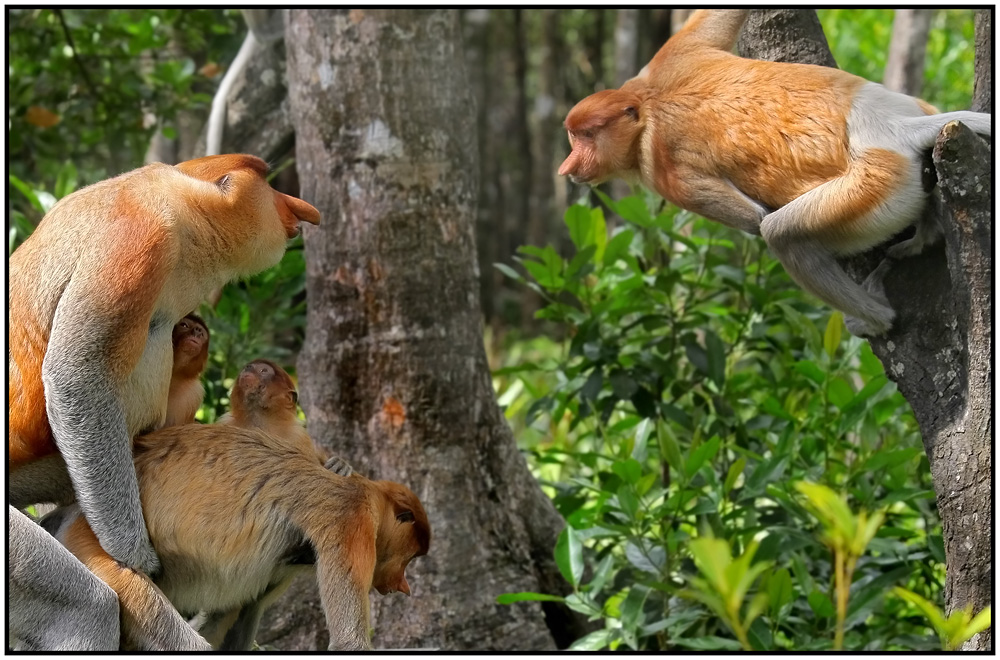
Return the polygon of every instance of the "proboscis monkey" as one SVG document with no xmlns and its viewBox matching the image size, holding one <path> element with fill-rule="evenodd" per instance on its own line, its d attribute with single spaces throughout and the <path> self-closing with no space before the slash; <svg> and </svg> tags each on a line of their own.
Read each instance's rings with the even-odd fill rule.
<svg viewBox="0 0 1000 660">
<path fill-rule="evenodd" d="M 172 364 L 172 328 L 211 291 L 232 279 L 256 273 L 280 261 L 287 239 L 297 235 L 299 221 L 318 223 L 319 213 L 312 205 L 272 190 L 265 180 L 268 165 L 252 155 L 224 155 L 188 161 L 175 166 L 155 163 L 82 189 L 61 200 L 46 214 L 35 231 L 12 255 L 9 262 L 8 353 L 9 414 L 8 495 L 9 612 L 12 636 L 31 648 L 118 648 L 117 626 L 93 623 L 103 594 L 92 594 L 82 566 L 71 574 L 53 573 L 45 567 L 63 550 L 55 542 L 37 542 L 23 531 L 30 522 L 16 507 L 43 501 L 66 502 L 76 497 L 104 549 L 120 564 L 151 574 L 160 566 L 144 526 L 132 456 L 131 438 L 164 424 Z M 58 627 L 18 629 L 31 620 L 59 620 Z"/>
<path fill-rule="evenodd" d="M 410 594 L 404 571 L 410 560 L 429 551 L 430 523 L 416 495 L 398 483 L 337 475 L 323 467 L 313 455 L 259 430 L 219 424 L 194 424 L 163 429 L 137 439 L 135 463 L 148 530 L 163 567 L 153 582 L 145 575 L 119 565 L 100 547 L 81 515 L 70 516 L 46 525 L 83 563 L 117 592 L 122 612 L 122 639 L 127 646 L 140 649 L 162 648 L 163 631 L 188 628 L 167 601 L 183 613 L 237 611 L 283 580 L 293 564 L 314 561 L 333 651 L 370 649 L 368 592 L 372 587 L 383 594 L 395 591 Z M 190 646 L 178 645 L 174 650 L 188 650 Z"/>
<path fill-rule="evenodd" d="M 288 373 L 275 363 L 266 359 L 256 359 L 245 366 L 234 384 L 230 397 L 230 411 L 218 419 L 219 424 L 229 424 L 245 428 L 257 428 L 289 442 L 307 452 L 313 452 L 322 464 L 332 457 L 313 441 L 297 416 L 298 395 L 294 383 Z"/>
<path fill-rule="evenodd" d="M 927 198 L 922 186 L 922 158 L 946 123 L 959 120 L 981 135 L 991 136 L 991 115 L 964 111 L 939 114 L 931 105 L 838 69 L 811 65 L 748 60 L 731 53 L 748 10 L 699 10 L 661 49 L 645 69 L 619 89 L 599 92 L 579 101 L 565 121 L 572 149 L 558 173 L 594 185 L 615 177 L 636 180 L 682 208 L 764 238 L 770 249 L 801 286 L 848 316 L 848 328 L 856 335 L 880 335 L 889 330 L 895 317 L 882 289 L 882 266 L 861 286 L 852 281 L 834 259 L 858 253 L 884 242 L 920 218 Z M 890 248 L 889 258 L 897 259 L 919 253 L 940 231 L 933 223 L 920 223 L 915 237 Z"/>
<path fill-rule="evenodd" d="M 194 422 L 196 414 L 202 403 L 204 396 L 204 388 L 200 378 L 207 362 L 210 338 L 208 329 L 204 321 L 196 314 L 190 313 L 180 320 L 174 327 L 172 333 L 173 355 L 173 364 L 168 396 L 167 408 L 164 426 L 172 426 Z"/>
</svg>

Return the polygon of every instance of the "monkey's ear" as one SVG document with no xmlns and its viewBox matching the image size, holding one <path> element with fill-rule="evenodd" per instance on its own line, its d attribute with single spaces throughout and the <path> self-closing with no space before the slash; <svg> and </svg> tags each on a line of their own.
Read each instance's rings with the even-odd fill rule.
<svg viewBox="0 0 1000 660">
<path fill-rule="evenodd" d="M 293 390 L 290 390 L 289 395 L 293 405 L 298 403 L 298 398 L 297 391 Z"/>
<path fill-rule="evenodd" d="M 630 117 L 634 121 L 638 121 L 639 115 L 637 108 L 633 106 L 627 106 L 624 110 L 624 114 Z"/>
<path fill-rule="evenodd" d="M 397 514 L 395 519 L 399 522 L 404 523 L 411 523 L 415 522 L 414 515 L 412 511 L 407 510 Z"/>
</svg>

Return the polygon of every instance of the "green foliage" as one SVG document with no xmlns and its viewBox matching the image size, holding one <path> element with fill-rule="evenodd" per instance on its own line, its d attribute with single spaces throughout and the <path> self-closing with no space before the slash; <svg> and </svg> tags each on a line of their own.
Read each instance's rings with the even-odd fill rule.
<svg viewBox="0 0 1000 660">
<path fill-rule="evenodd" d="M 937 606 L 916 594 L 900 587 L 894 587 L 893 593 L 916 607 L 928 620 L 932 625 L 940 640 L 942 650 L 949 651 L 960 650 L 963 643 L 991 626 L 991 607 L 986 607 L 973 618 L 971 605 L 964 609 L 953 612 L 951 616 L 946 617 Z"/>
<path fill-rule="evenodd" d="M 497 267 L 542 295 L 547 304 L 536 314 L 567 338 L 562 343 L 541 339 L 513 344 L 495 375 L 500 400 L 539 476 L 568 522 L 555 557 L 573 591 L 566 605 L 604 622 L 604 628 L 576 642 L 577 649 L 829 649 L 842 633 L 844 649 L 932 649 L 923 626 L 906 617 L 900 600 L 886 597 L 890 588 L 900 584 L 930 600 L 941 598 L 944 552 L 927 465 L 912 414 L 866 343 L 843 332 L 841 315 L 820 307 L 796 287 L 760 242 L 641 195 L 614 202 L 601 195 L 602 202 L 626 222 L 609 232 L 603 209 L 580 204 L 567 210 L 566 223 L 576 251 L 564 258 L 550 247 L 523 247 L 519 258 L 528 276 L 502 266 Z M 874 517 L 851 512 L 858 508 L 883 512 Z M 503 603 L 536 597 L 508 594 Z M 829 549 L 843 546 L 841 563 Z"/>
<path fill-rule="evenodd" d="M 214 9 L 139 9 L 17 8 L 8 10 L 9 83 L 8 88 L 8 159 L 12 172 L 24 181 L 54 181 L 58 168 L 69 159 L 80 167 L 81 183 L 91 183 L 140 165 L 158 121 L 163 121 L 166 134 L 174 131 L 170 122 L 179 109 L 208 106 L 214 84 L 198 72 L 200 65 L 232 56 L 239 43 L 241 26 L 238 11 Z"/>
<path fill-rule="evenodd" d="M 924 87 L 919 96 L 944 111 L 967 109 L 971 102 L 974 78 L 974 34 L 973 9 L 936 9 L 932 20 L 925 62 Z M 895 9 L 865 9 L 851 8 L 817 10 L 831 49 L 840 68 L 876 82 L 882 81 L 890 45 Z"/>
</svg>

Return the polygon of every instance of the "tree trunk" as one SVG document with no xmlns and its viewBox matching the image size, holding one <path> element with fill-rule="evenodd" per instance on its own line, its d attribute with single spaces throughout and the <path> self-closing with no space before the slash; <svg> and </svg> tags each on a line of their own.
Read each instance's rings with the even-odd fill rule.
<svg viewBox="0 0 1000 660">
<path fill-rule="evenodd" d="M 638 60 L 639 29 L 639 9 L 617 9 L 616 14 L 616 21 L 614 31 L 614 87 L 619 87 L 628 80 L 636 75 L 641 67 Z M 610 184 L 610 196 L 615 199 L 620 199 L 630 193 L 630 185 L 622 179 L 615 179 Z M 609 213 L 609 218 L 614 220 L 613 225 L 617 225 L 619 219 L 615 214 Z"/>
<path fill-rule="evenodd" d="M 305 234 L 308 303 L 307 337 L 298 363 L 303 405 L 313 437 L 349 460 L 360 474 L 407 483 L 424 502 L 433 528 L 430 554 L 410 564 L 413 597 L 372 596 L 375 647 L 431 647 L 445 649 L 552 649 L 557 645 L 537 602 L 502 607 L 494 601 L 501 592 L 546 591 L 560 578 L 552 560 L 553 542 L 563 522 L 531 474 L 495 401 L 482 341 L 473 227 L 476 215 L 477 161 L 473 102 L 464 67 L 458 11 L 354 10 L 291 11 L 286 28 L 291 108 L 302 193 L 324 213 L 321 226 Z M 276 606 L 264 633 L 281 625 L 275 619 L 296 620 L 314 647 L 326 639 L 313 585 L 305 580 Z M 287 634 L 276 643 L 286 649 L 293 637 Z"/>
<path fill-rule="evenodd" d="M 913 96 L 919 96 L 922 92 L 927 43 L 933 11 L 924 9 L 895 9 L 893 29 L 888 58 L 882 82 L 887 88 Z"/>
<path fill-rule="evenodd" d="M 477 127 L 480 192 L 476 228 L 477 258 L 482 267 L 480 274 L 480 298 L 485 323 L 489 324 L 499 317 L 498 311 L 499 293 L 502 286 L 502 274 L 491 265 L 501 260 L 500 247 L 503 233 L 502 210 L 498 184 L 497 153 L 495 136 L 501 132 L 493 128 L 494 107 L 499 104 L 495 88 L 503 84 L 502 77 L 493 69 L 495 42 L 493 36 L 497 21 L 495 9 L 472 9 L 463 11 L 464 38 L 466 58 L 477 107 Z"/>
<path fill-rule="evenodd" d="M 562 138 L 564 134 L 561 124 L 563 119 L 557 112 L 557 101 L 561 96 L 559 85 L 559 67 L 563 60 L 561 44 L 559 10 L 546 9 L 541 11 L 542 37 L 537 92 L 534 100 L 532 117 L 534 138 L 531 142 L 533 164 L 532 168 L 533 176 L 529 182 L 530 202 L 530 216 L 526 243 L 537 246 L 556 243 L 554 235 L 556 209 L 553 205 L 558 165 L 555 161 L 556 138 Z M 541 301 L 536 292 L 525 289 L 530 295 L 533 313 Z"/>
<path fill-rule="evenodd" d="M 885 279 L 887 297 L 898 315 L 889 335 L 871 340 L 873 350 L 912 407 L 927 451 L 943 529 L 946 558 L 945 608 L 948 613 L 971 605 L 975 613 L 990 604 L 992 596 L 992 386 L 992 261 L 991 148 L 963 125 L 946 126 L 932 153 L 939 185 L 931 194 L 928 212 L 935 214 L 944 232 L 944 241 L 919 256 L 896 263 Z M 769 18 L 800 20 L 812 10 L 753 11 L 739 43 L 742 52 L 754 55 L 767 51 L 769 58 L 795 62 L 800 55 L 820 54 L 828 48 L 822 35 L 796 31 L 788 36 L 758 32 L 754 28 Z M 992 52 L 988 17 L 977 17 L 977 81 L 990 80 L 989 63 Z M 888 244 L 847 261 L 848 271 L 860 282 L 881 260 Z M 991 649 L 992 628 L 967 642 L 966 650 Z M 987 110 L 992 106 L 987 85 L 977 88 L 977 109 Z"/>
</svg>

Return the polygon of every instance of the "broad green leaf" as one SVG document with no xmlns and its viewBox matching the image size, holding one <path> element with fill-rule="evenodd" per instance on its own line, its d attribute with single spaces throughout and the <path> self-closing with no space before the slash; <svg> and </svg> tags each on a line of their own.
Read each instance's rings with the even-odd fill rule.
<svg viewBox="0 0 1000 660">
<path fill-rule="evenodd" d="M 558 567 L 564 578 L 574 586 L 578 586 L 583 572 L 582 544 L 574 529 L 568 523 L 558 537 L 555 549 L 555 559 Z"/>
<path fill-rule="evenodd" d="M 631 587 L 627 596 L 621 607 L 621 620 L 624 627 L 631 628 L 635 628 L 639 623 L 641 618 L 643 606 L 651 591 L 649 588 L 641 584 L 636 584 Z"/>
<path fill-rule="evenodd" d="M 745 467 L 747 462 L 745 457 L 739 457 L 730 467 L 724 482 L 723 491 L 723 495 L 728 495 L 733 488 L 737 480 L 742 473 Z"/>
<path fill-rule="evenodd" d="M 647 448 L 648 438 L 653 428 L 654 422 L 652 418 L 644 418 L 639 424 L 634 436 L 635 443 L 631 452 L 631 458 L 635 459 L 638 461 L 644 461 L 647 455 Z"/>
<path fill-rule="evenodd" d="M 570 238 L 578 250 L 581 250 L 589 244 L 592 230 L 592 217 L 590 208 L 582 205 L 573 205 L 568 207 L 564 215 L 564 220 L 569 230 Z"/>
<path fill-rule="evenodd" d="M 617 490 L 617 496 L 619 505 L 624 513 L 631 519 L 635 519 L 639 509 L 639 501 L 633 492 L 631 486 L 624 484 Z"/>
<path fill-rule="evenodd" d="M 602 262 L 607 242 L 607 229 L 603 211 L 599 206 L 591 210 L 591 234 L 589 243 L 595 246 L 594 262 L 598 264 Z"/>
<path fill-rule="evenodd" d="M 824 342 L 824 349 L 829 357 L 833 359 L 840 344 L 842 332 L 844 325 L 842 312 L 838 311 L 834 311 L 831 315 L 826 326 L 823 342 Z"/>
<path fill-rule="evenodd" d="M 628 459 L 616 461 L 612 466 L 612 471 L 628 484 L 635 484 L 641 476 L 642 467 L 637 460 L 630 458 Z"/>
<path fill-rule="evenodd" d="M 723 387 L 725 379 L 725 351 L 722 342 L 716 334 L 710 330 L 705 330 L 705 337 L 707 357 L 708 375 L 711 380 L 721 389 Z"/>
<path fill-rule="evenodd" d="M 921 448 L 911 447 L 911 448 L 889 451 L 883 451 L 873 454 L 864 464 L 862 468 L 865 471 L 873 471 L 885 468 L 891 468 L 903 464 L 924 453 Z"/>
<path fill-rule="evenodd" d="M 646 548 L 645 552 L 636 542 L 629 541 L 625 544 L 625 556 L 632 565 L 640 570 L 650 573 L 656 574 L 661 570 L 666 560 L 666 553 L 664 547 L 657 545 L 653 545 L 651 540 L 647 539 L 637 539 L 638 543 L 642 543 Z"/>
<path fill-rule="evenodd" d="M 924 615 L 938 634 L 938 635 L 945 642 L 946 636 L 947 622 L 942 612 L 934 604 L 915 593 L 899 586 L 892 588 L 893 593 L 904 600 L 916 606 Z"/>
<path fill-rule="evenodd" d="M 795 370 L 805 376 L 818 385 L 822 385 L 826 378 L 826 372 L 813 362 L 808 360 L 800 360 L 792 366 Z"/>
<path fill-rule="evenodd" d="M 679 475 L 683 475 L 684 471 L 683 467 L 684 463 L 678 444 L 674 435 L 668 424 L 662 420 L 656 419 L 656 426 L 661 453 L 661 458 L 667 462 Z"/>
<path fill-rule="evenodd" d="M 13 174 L 8 174 L 9 183 L 25 196 L 33 208 L 39 212 L 43 213 L 47 210 L 40 201 L 34 189 Z"/>
<path fill-rule="evenodd" d="M 835 377 L 829 380 L 827 388 L 827 395 L 830 402 L 838 408 L 843 409 L 853 400 L 855 393 L 852 387 L 847 381 L 840 377 Z"/>
<path fill-rule="evenodd" d="M 813 611 L 817 616 L 824 617 L 831 617 L 835 615 L 836 611 L 834 606 L 830 599 L 825 593 L 815 590 L 808 594 L 807 601 Z"/>
<path fill-rule="evenodd" d="M 606 246 L 603 258 L 603 263 L 605 267 L 612 266 L 622 255 L 626 254 L 635 236 L 635 232 L 630 229 L 623 229 L 612 237 Z"/>
<path fill-rule="evenodd" d="M 782 568 L 772 573 L 766 585 L 772 616 L 777 616 L 781 608 L 792 601 L 793 597 L 793 587 L 789 570 Z"/>
<path fill-rule="evenodd" d="M 698 567 L 719 594 L 727 594 L 731 592 L 733 585 L 727 584 L 725 570 L 732 562 L 732 558 L 729 545 L 724 539 L 702 536 L 690 542 L 689 549 Z"/>
<path fill-rule="evenodd" d="M 570 650 L 593 651 L 605 649 L 613 638 L 615 630 L 603 629 L 591 633 L 573 642 L 569 648 Z"/>
<path fill-rule="evenodd" d="M 718 436 L 713 436 L 710 440 L 700 445 L 692 451 L 685 466 L 685 471 L 688 477 L 692 477 L 707 461 L 711 461 L 719 450 L 720 444 L 720 440 Z"/>
<path fill-rule="evenodd" d="M 565 602 L 563 597 L 530 592 L 521 592 L 519 593 L 508 593 L 497 596 L 497 603 L 504 605 L 511 604 L 516 602 L 535 601 L 558 602 Z"/>
</svg>

